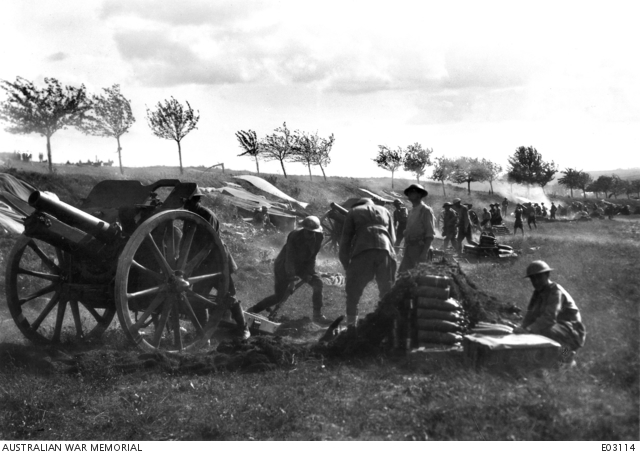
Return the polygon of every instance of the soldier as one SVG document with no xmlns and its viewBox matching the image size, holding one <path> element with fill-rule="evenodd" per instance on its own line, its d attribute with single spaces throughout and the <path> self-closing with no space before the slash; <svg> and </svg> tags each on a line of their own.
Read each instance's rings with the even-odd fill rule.
<svg viewBox="0 0 640 455">
<path fill-rule="evenodd" d="M 236 290 L 231 274 L 235 272 L 238 268 L 231 254 L 223 243 L 228 262 L 229 272 L 229 284 L 227 298 L 231 300 L 229 309 L 232 317 L 237 324 L 240 338 L 247 340 L 250 336 L 250 333 L 244 318 L 244 314 L 239 300 L 236 299 Z M 200 201 L 203 194 L 198 186 L 191 197 L 185 201 L 184 208 L 202 217 L 219 233 L 219 221 L 213 211 L 202 205 Z M 219 271 L 220 266 L 217 260 L 210 255 L 202 261 L 198 268 L 202 271 L 212 272 Z M 206 295 L 211 288 L 211 284 L 203 282 L 194 284 L 194 290 L 202 295 Z M 202 325 L 206 324 L 207 318 L 207 309 L 193 309 Z M 220 280 L 213 280 L 212 286 L 219 290 Z"/>
<path fill-rule="evenodd" d="M 491 225 L 493 226 L 497 226 L 502 224 L 502 216 L 499 204 L 495 203 L 497 204 L 494 204 L 494 210 L 491 219 Z"/>
<path fill-rule="evenodd" d="M 554 202 L 551 203 L 550 214 L 550 219 L 556 219 L 556 216 L 555 216 L 558 209 L 555 204 Z"/>
<path fill-rule="evenodd" d="M 357 201 L 346 216 L 340 244 L 339 258 L 346 272 L 346 302 L 347 324 L 356 324 L 357 320 L 359 300 L 367 284 L 375 277 L 381 297 L 389 291 L 395 279 L 396 267 L 396 260 L 394 248 L 395 238 L 395 231 L 390 213 L 383 207 L 374 205 L 372 199 L 364 198 Z"/>
<path fill-rule="evenodd" d="M 309 284 L 313 290 L 312 298 L 313 310 L 313 322 L 324 325 L 331 322 L 322 314 L 323 298 L 323 284 L 322 280 L 315 270 L 316 258 L 321 246 L 323 238 L 323 231 L 319 219 L 314 216 L 308 216 L 302 221 L 302 227 L 290 232 L 286 242 L 276 259 L 274 265 L 275 293 L 247 310 L 252 313 L 258 313 L 271 307 L 283 300 L 297 277 Z"/>
<path fill-rule="evenodd" d="M 431 245 L 435 236 L 434 215 L 432 209 L 421 200 L 428 195 L 428 192 L 422 185 L 412 184 L 403 192 L 411 202 L 413 206 L 409 215 L 406 230 L 404 257 L 398 271 L 401 272 L 414 268 L 418 262 L 426 262 Z"/>
<path fill-rule="evenodd" d="M 541 216 L 544 218 L 546 218 L 548 214 L 547 209 L 543 201 L 541 204 Z"/>
<path fill-rule="evenodd" d="M 518 203 L 515 210 L 514 234 L 512 235 L 515 235 L 518 228 L 520 228 L 522 232 L 522 236 L 524 236 L 523 223 L 523 207 L 522 205 Z"/>
<path fill-rule="evenodd" d="M 483 210 L 481 225 L 482 228 L 486 227 L 490 227 L 488 226 L 486 226 L 490 223 L 491 217 L 491 213 L 487 210 L 486 206 Z"/>
<path fill-rule="evenodd" d="M 527 203 L 525 211 L 525 213 L 527 216 L 527 220 L 529 229 L 532 230 L 531 226 L 532 222 L 534 226 L 537 230 L 536 217 L 536 212 L 534 207 L 532 207 L 531 203 Z"/>
<path fill-rule="evenodd" d="M 574 352 L 585 344 L 586 330 L 582 322 L 580 312 L 573 299 L 563 287 L 549 279 L 551 268 L 543 261 L 538 260 L 531 263 L 527 268 L 525 278 L 529 278 L 534 288 L 534 292 L 529 303 L 522 325 L 514 330 L 514 333 L 532 333 L 542 335 L 552 339 L 561 344 L 563 348 L 562 360 L 575 366 Z"/>
<path fill-rule="evenodd" d="M 455 247 L 456 240 L 455 239 L 457 232 L 457 222 L 458 220 L 456 212 L 451 209 L 452 205 L 450 202 L 446 202 L 443 206 L 444 210 L 444 220 L 443 225 L 442 234 L 444 238 L 444 244 L 443 249 L 446 250 L 450 242 Z M 485 210 L 486 213 L 486 207 Z"/>
<path fill-rule="evenodd" d="M 394 226 L 396 233 L 396 239 L 395 246 L 399 246 L 404 236 L 404 232 L 406 228 L 407 224 L 408 216 L 408 210 L 402 203 L 399 199 L 395 199 L 393 203 L 396 208 L 395 209 L 393 214 Z"/>
<path fill-rule="evenodd" d="M 458 217 L 458 224 L 457 226 L 458 230 L 455 247 L 458 253 L 462 253 L 462 241 L 466 238 L 467 242 L 474 245 L 476 244 L 473 240 L 471 226 L 471 221 L 469 217 L 469 210 L 466 204 L 461 204 L 461 200 L 459 198 L 455 198 L 453 202 L 453 207 L 457 213 Z"/>
<path fill-rule="evenodd" d="M 253 217 L 253 222 L 256 227 L 261 228 L 265 230 L 271 229 L 276 230 L 276 227 L 271 223 L 269 214 L 267 206 L 262 206 L 260 210 L 254 208 Z"/>
<path fill-rule="evenodd" d="M 502 206 L 502 213 L 506 219 L 508 212 L 508 207 L 509 203 L 506 197 L 505 197 L 501 204 Z"/>
</svg>

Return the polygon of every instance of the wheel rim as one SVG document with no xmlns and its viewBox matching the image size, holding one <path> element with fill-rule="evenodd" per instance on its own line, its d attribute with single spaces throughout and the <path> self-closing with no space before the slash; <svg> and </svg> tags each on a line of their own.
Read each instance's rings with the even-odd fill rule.
<svg viewBox="0 0 640 455">
<path fill-rule="evenodd" d="M 44 242 L 24 236 L 20 236 L 9 256 L 6 274 L 6 288 L 7 304 L 13 319 L 22 333 L 31 341 L 41 343 L 57 343 L 80 339 L 97 338 L 107 329 L 115 314 L 115 307 L 93 308 L 90 302 L 84 302 L 69 294 L 67 285 L 73 284 L 68 274 L 70 259 L 68 255 Z"/>
<path fill-rule="evenodd" d="M 175 352 L 194 350 L 206 345 L 222 315 L 223 305 L 215 304 L 216 297 L 226 295 L 229 279 L 227 256 L 223 244 L 210 224 L 199 216 L 185 210 L 177 210 L 160 213 L 150 218 L 139 226 L 129 240 L 119 258 L 115 286 L 116 306 L 120 322 L 128 337 L 144 350 Z"/>
</svg>

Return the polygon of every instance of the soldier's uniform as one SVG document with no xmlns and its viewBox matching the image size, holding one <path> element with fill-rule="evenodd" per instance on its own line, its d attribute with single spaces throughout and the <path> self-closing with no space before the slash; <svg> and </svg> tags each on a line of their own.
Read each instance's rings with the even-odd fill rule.
<svg viewBox="0 0 640 455">
<path fill-rule="evenodd" d="M 396 240 L 395 245 L 398 246 L 400 245 L 404 237 L 404 232 L 407 226 L 408 215 L 409 213 L 407 207 L 404 206 L 398 198 L 393 202 L 396 208 L 393 213 L 394 225 L 396 233 Z"/>
<path fill-rule="evenodd" d="M 444 216 L 442 234 L 444 238 L 444 244 L 443 249 L 446 250 L 450 242 L 455 248 L 458 219 L 457 213 L 451 209 L 452 203 L 446 202 L 443 206 L 444 210 Z"/>
<path fill-rule="evenodd" d="M 375 277 L 381 297 L 389 291 L 395 279 L 396 265 L 396 260 L 394 248 L 395 232 L 390 213 L 383 207 L 375 205 L 371 199 L 364 198 L 360 200 L 352 208 L 346 216 L 340 244 L 339 258 L 346 271 L 346 308 L 348 324 L 355 324 L 357 320 L 359 300 L 367 284 Z"/>
</svg>

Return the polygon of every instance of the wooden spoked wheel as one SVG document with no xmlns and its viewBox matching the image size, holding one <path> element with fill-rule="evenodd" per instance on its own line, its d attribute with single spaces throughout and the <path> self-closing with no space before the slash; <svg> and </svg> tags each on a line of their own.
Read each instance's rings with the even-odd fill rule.
<svg viewBox="0 0 640 455">
<path fill-rule="evenodd" d="M 102 308 L 97 308 L 94 302 L 83 300 L 82 295 L 88 295 L 90 287 L 95 291 L 98 286 L 84 285 L 79 281 L 77 268 L 71 266 L 72 257 L 47 243 L 24 236 L 19 238 L 8 257 L 6 273 L 6 291 L 7 303 L 11 315 L 19 329 L 29 340 L 39 343 L 57 343 L 100 336 L 107 329 L 115 314 L 114 301 L 106 302 L 102 292 Z"/>
<path fill-rule="evenodd" d="M 342 232 L 343 224 L 331 217 L 331 213 L 329 210 L 321 219 L 321 226 L 323 227 L 324 235 L 325 236 L 321 247 L 327 252 L 338 255 L 340 240 Z"/>
<path fill-rule="evenodd" d="M 190 351 L 205 346 L 226 310 L 225 299 L 229 285 L 229 272 L 227 254 L 223 244 L 212 226 L 200 216 L 186 210 L 175 210 L 160 213 L 143 222 L 133 233 L 120 256 L 116 272 L 115 293 L 116 306 L 120 323 L 129 338 L 141 348 L 151 352 L 159 350 L 170 352 Z"/>
</svg>

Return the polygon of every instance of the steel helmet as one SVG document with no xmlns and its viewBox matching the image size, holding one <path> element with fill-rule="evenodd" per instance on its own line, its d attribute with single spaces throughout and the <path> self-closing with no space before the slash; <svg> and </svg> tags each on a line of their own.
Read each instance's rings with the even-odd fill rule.
<svg viewBox="0 0 640 455">
<path fill-rule="evenodd" d="M 315 216 L 308 216 L 303 220 L 301 224 L 303 228 L 314 232 L 322 233 L 323 231 L 320 222 L 319 218 Z"/>
<path fill-rule="evenodd" d="M 192 193 L 191 197 L 201 196 L 205 195 L 204 194 L 201 189 L 197 184 L 193 194 Z"/>
<path fill-rule="evenodd" d="M 404 190 L 404 194 L 408 196 L 408 192 L 413 191 L 411 190 L 416 191 L 420 194 L 422 198 L 428 196 L 428 192 L 422 185 L 416 184 L 412 184 Z"/>
<path fill-rule="evenodd" d="M 524 278 L 530 277 L 530 276 L 554 270 L 555 269 L 550 268 L 548 264 L 542 260 L 538 260 L 533 262 L 526 268 L 526 274 Z"/>
<path fill-rule="evenodd" d="M 456 205 L 461 203 L 461 199 L 459 198 L 455 198 L 452 203 L 454 204 L 452 205 Z"/>
<path fill-rule="evenodd" d="M 402 204 L 403 203 L 399 200 L 401 199 L 395 199 L 393 202 L 393 204 L 397 206 Z"/>
</svg>

